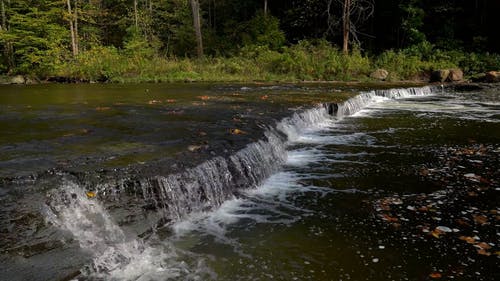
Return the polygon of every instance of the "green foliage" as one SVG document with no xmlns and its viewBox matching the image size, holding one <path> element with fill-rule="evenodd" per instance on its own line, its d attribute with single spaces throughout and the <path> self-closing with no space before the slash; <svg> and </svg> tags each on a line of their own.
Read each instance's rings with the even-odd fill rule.
<svg viewBox="0 0 500 281">
<path fill-rule="evenodd" d="M 140 29 L 135 27 L 136 26 L 132 26 L 127 29 L 127 36 L 124 42 L 124 50 L 126 54 L 132 57 L 145 58 L 153 58 L 158 52 L 160 45 L 159 41 L 154 39 L 148 41 L 142 33 Z"/>
<path fill-rule="evenodd" d="M 242 40 L 244 45 L 252 45 L 263 46 L 267 47 L 272 50 L 277 50 L 284 45 L 285 41 L 285 37 L 284 32 L 280 30 L 279 23 L 278 19 L 270 15 L 266 15 L 260 11 L 256 16 L 249 21 L 244 28 L 245 30 L 242 36 Z"/>
<path fill-rule="evenodd" d="M 4 45 L 11 44 L 13 48 L 13 56 L 15 67 L 12 71 L 14 73 L 31 73 L 38 74 L 50 71 L 62 60 L 66 58 L 66 48 L 69 36 L 67 29 L 60 25 L 61 20 L 63 15 L 60 6 L 61 1 L 40 1 L 39 5 L 35 6 L 26 1 L 15 1 L 9 9 L 10 16 L 9 21 L 10 26 L 8 30 L 0 32 L 0 44 Z"/>
<path fill-rule="evenodd" d="M 84 81 L 106 81 L 124 75 L 126 68 L 126 62 L 115 47 L 105 47 L 96 45 L 92 47 L 87 51 L 82 53 L 72 61 L 67 62 L 64 67 L 61 67 L 61 71 L 56 76 L 65 76 Z"/>
<path fill-rule="evenodd" d="M 421 30 L 424 24 L 424 20 L 425 14 L 424 9 L 419 6 L 421 1 L 417 0 L 410 0 L 400 4 L 400 8 L 403 12 L 401 27 L 405 34 L 407 39 L 407 44 L 412 45 L 417 45 L 425 41 L 426 41 L 426 36 Z"/>
<path fill-rule="evenodd" d="M 326 14 L 327 2 L 319 0 L 295 1 L 269 1 L 270 8 L 267 15 L 263 14 L 261 1 L 222 0 L 213 5 L 213 1 L 201 1 L 202 31 L 207 58 L 191 61 L 196 49 L 191 10 L 187 0 L 138 0 L 137 23 L 132 0 L 78 1 L 78 38 L 81 53 L 77 57 L 72 56 L 69 23 L 70 16 L 64 0 L 5 0 L 6 8 L 0 31 L 0 73 L 33 75 L 42 78 L 60 76 L 83 81 L 221 81 L 276 80 L 286 81 L 309 80 L 364 80 L 376 68 L 386 68 L 392 80 L 417 78 L 435 69 L 461 67 L 468 77 L 488 70 L 500 70 L 500 55 L 485 52 L 495 45 L 496 36 L 491 36 L 490 28 L 480 28 L 474 25 L 475 18 L 459 26 L 457 22 L 459 13 L 472 14 L 461 8 L 468 6 L 477 12 L 482 10 L 468 3 L 453 5 L 446 1 L 399 0 L 399 5 L 390 5 L 377 2 L 377 7 L 384 7 L 384 16 L 393 11 L 394 19 L 377 21 L 375 35 L 388 29 L 377 23 L 393 22 L 386 38 L 391 40 L 383 48 L 405 46 L 368 57 L 366 53 L 375 54 L 380 50 L 370 44 L 365 53 L 355 46 L 349 55 L 344 55 L 332 42 L 340 42 L 335 24 L 338 17 L 336 6 L 329 7 L 331 14 Z M 364 41 L 361 35 L 366 32 L 358 23 L 359 39 Z M 460 34 L 458 27 L 470 30 L 467 36 Z"/>
<path fill-rule="evenodd" d="M 464 70 L 465 73 L 471 76 L 478 73 L 483 73 L 489 71 L 498 71 L 500 68 L 500 54 L 493 54 L 485 53 L 479 54 L 475 53 L 471 53 L 466 55 L 464 54 L 459 62 L 460 67 Z"/>
</svg>

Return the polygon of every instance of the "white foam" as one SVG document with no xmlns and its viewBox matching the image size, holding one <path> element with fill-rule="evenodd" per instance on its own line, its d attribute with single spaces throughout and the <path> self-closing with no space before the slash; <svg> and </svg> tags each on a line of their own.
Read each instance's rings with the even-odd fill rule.
<svg viewBox="0 0 500 281">
<path fill-rule="evenodd" d="M 212 272 L 203 264 L 203 260 L 181 251 L 167 241 L 163 241 L 153 247 L 136 238 L 127 239 L 121 228 L 114 222 L 106 210 L 97 200 L 89 199 L 81 187 L 71 182 L 66 182 L 57 192 L 52 194 L 52 205 L 46 209 L 46 217 L 48 221 L 64 230 L 69 231 L 79 243 L 82 249 L 91 253 L 94 257 L 91 265 L 82 271 L 83 275 L 93 279 L 114 280 L 169 280 L 180 278 L 187 280 L 202 280 L 202 276 L 213 276 Z M 193 260 L 191 264 L 186 263 L 187 257 Z"/>
</svg>

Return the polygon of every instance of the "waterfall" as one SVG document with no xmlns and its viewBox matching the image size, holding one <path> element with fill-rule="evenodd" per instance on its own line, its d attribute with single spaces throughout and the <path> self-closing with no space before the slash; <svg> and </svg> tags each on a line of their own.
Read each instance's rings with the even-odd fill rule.
<svg viewBox="0 0 500 281">
<path fill-rule="evenodd" d="M 362 93 L 344 102 L 337 104 L 323 104 L 285 118 L 266 130 L 264 138 L 248 145 L 229 157 L 218 156 L 177 174 L 161 175 L 130 181 L 111 183 L 102 183 L 93 189 L 120 197 L 114 190 L 133 190 L 146 205 L 151 205 L 161 220 L 173 222 L 180 221 L 193 212 L 210 211 L 220 206 L 228 199 L 234 197 L 239 189 L 255 187 L 277 172 L 286 161 L 288 143 L 297 139 L 308 130 L 320 128 L 332 121 L 332 117 L 341 118 L 354 114 L 368 105 L 380 99 L 393 99 L 432 94 L 435 89 L 429 87 L 403 89 L 377 90 Z M 89 275 L 95 275 L 104 279 L 118 280 L 123 279 L 138 279 L 137 273 L 152 272 L 160 276 L 185 277 L 189 280 L 204 274 L 210 275 L 195 257 L 195 272 L 184 262 L 185 256 L 179 257 L 178 250 L 164 243 L 162 253 L 134 237 L 127 237 L 121 227 L 114 221 L 103 203 L 96 198 L 89 199 L 83 187 L 73 183 L 67 182 L 49 194 L 46 217 L 49 222 L 62 229 L 70 232 L 79 243 L 81 248 L 90 252 L 95 256 Z"/>
<path fill-rule="evenodd" d="M 247 146 L 229 157 L 218 156 L 177 174 L 161 175 L 129 181 L 124 180 L 120 182 L 100 184 L 96 189 L 100 192 L 120 196 L 115 190 L 133 190 L 149 206 L 156 211 L 167 221 L 176 221 L 181 220 L 192 212 L 208 211 L 218 207 L 225 201 L 234 196 L 238 189 L 256 187 L 264 180 L 278 171 L 286 159 L 286 152 L 287 142 L 295 140 L 307 130 L 328 125 L 332 115 L 338 118 L 352 115 L 368 105 L 380 99 L 392 99 L 415 96 L 429 95 L 434 91 L 434 87 L 427 86 L 420 88 L 377 90 L 362 93 L 342 103 L 319 105 L 313 108 L 299 112 L 295 112 L 292 116 L 285 118 L 266 130 L 264 138 Z"/>
<path fill-rule="evenodd" d="M 52 200 L 45 210 L 46 221 L 70 233 L 79 243 L 82 250 L 91 253 L 93 257 L 92 263 L 81 269 L 82 274 L 92 280 L 170 280 L 174 279 L 193 280 L 215 279 L 214 274 L 204 265 L 204 261 L 192 254 L 181 251 L 167 241 L 162 241 L 153 246 L 136 237 L 127 237 L 121 228 L 117 225 L 104 207 L 99 201 L 89 198 L 80 186 L 71 182 L 65 182 L 61 188 L 50 193 L 49 196 Z"/>
<path fill-rule="evenodd" d="M 341 117 L 348 116 L 354 114 L 359 111 L 365 107 L 369 104 L 374 102 L 380 99 L 394 99 L 415 96 L 421 96 L 430 95 L 438 89 L 436 87 L 428 86 L 417 88 L 402 88 L 396 89 L 378 90 L 374 90 L 367 92 L 363 92 L 356 96 L 342 103 L 338 104 L 329 104 L 329 113 L 337 117 Z"/>
</svg>

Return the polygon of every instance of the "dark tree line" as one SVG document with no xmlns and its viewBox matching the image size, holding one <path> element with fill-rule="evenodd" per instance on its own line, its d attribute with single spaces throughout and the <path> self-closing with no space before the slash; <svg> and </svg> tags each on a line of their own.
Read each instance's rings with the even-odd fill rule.
<svg viewBox="0 0 500 281">
<path fill-rule="evenodd" d="M 143 0 L 0 0 L 1 17 L 0 26 L 0 72 L 28 72 L 31 68 L 57 64 L 58 61 L 68 60 L 96 46 L 112 46 L 132 52 L 147 52 L 165 56 L 229 56 L 237 54 L 241 48 L 251 45 L 265 46 L 278 51 L 282 46 L 295 44 L 302 40 L 325 39 L 347 52 L 353 44 L 368 54 L 377 54 L 389 49 L 401 49 L 426 43 L 434 44 L 437 48 L 479 52 L 500 52 L 498 16 L 500 9 L 500 0 L 395 0 L 391 1 L 373 0 Z"/>
</svg>

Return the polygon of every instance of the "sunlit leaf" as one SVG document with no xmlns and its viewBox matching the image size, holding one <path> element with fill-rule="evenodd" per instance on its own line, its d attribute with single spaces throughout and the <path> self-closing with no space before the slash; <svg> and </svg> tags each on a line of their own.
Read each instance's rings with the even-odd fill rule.
<svg viewBox="0 0 500 281">
<path fill-rule="evenodd" d="M 488 222 L 488 218 L 486 216 L 482 215 L 473 215 L 473 220 L 474 218 L 475 223 L 482 225 L 487 224 Z"/>
<path fill-rule="evenodd" d="M 476 251 L 478 252 L 477 253 L 481 255 L 488 256 L 489 256 L 492 254 L 484 249 L 480 249 Z"/>
<path fill-rule="evenodd" d="M 432 272 L 434 273 L 430 273 L 429 276 L 430 278 L 437 279 L 442 277 L 442 274 L 438 272 Z"/>
<path fill-rule="evenodd" d="M 470 244 L 474 244 L 476 242 L 475 238 L 468 236 L 460 236 L 459 239 L 464 241 Z"/>
<path fill-rule="evenodd" d="M 230 133 L 234 135 L 240 135 L 245 134 L 247 133 L 239 129 L 232 129 L 231 128 Z"/>
</svg>

